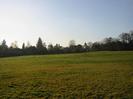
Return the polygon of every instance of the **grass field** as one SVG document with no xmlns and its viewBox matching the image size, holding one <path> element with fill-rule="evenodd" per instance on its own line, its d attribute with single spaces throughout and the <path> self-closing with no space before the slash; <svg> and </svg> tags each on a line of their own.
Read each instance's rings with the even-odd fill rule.
<svg viewBox="0 0 133 99">
<path fill-rule="evenodd" d="M 12 57 L 6 58 L 0 58 L 0 99 L 56 99 L 110 99 L 133 99 L 133 51 L 129 51 L 129 52 L 124 51 L 122 52 L 95 52 L 76 54 L 69 54 L 53 55 L 31 56 Z"/>
</svg>

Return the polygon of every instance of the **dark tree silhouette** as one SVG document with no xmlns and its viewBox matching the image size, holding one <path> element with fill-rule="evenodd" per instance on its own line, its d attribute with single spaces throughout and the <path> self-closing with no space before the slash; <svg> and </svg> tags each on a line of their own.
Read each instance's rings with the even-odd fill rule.
<svg viewBox="0 0 133 99">
<path fill-rule="evenodd" d="M 129 43 L 130 39 L 130 34 L 128 33 L 123 33 L 119 35 L 120 38 L 123 43 Z"/>
<path fill-rule="evenodd" d="M 38 49 L 42 49 L 43 47 L 43 43 L 41 38 L 39 36 L 36 46 Z"/>
<path fill-rule="evenodd" d="M 48 47 L 48 51 L 49 55 L 51 52 L 53 55 L 54 51 L 54 46 L 51 44 L 49 44 Z"/>
<path fill-rule="evenodd" d="M 99 42 L 90 43 L 92 42 L 86 43 L 86 41 L 83 45 L 79 44 L 76 45 L 75 41 L 73 40 L 69 41 L 69 46 L 67 47 L 63 47 L 59 44 L 54 45 L 50 44 L 48 46 L 48 50 L 46 44 L 46 43 L 42 41 L 42 40 L 39 36 L 36 46 L 32 46 L 28 41 L 26 47 L 24 42 L 22 45 L 22 49 L 18 48 L 17 41 L 13 42 L 10 47 L 7 46 L 6 41 L 7 40 L 3 40 L 0 45 L 0 57 L 12 56 L 29 55 L 37 55 L 52 54 L 69 53 L 75 53 L 93 51 L 114 51 L 129 50 L 133 50 L 133 31 L 128 32 L 130 33 L 122 33 L 118 36 L 120 37 L 114 38 L 110 37 L 106 38 L 103 40 Z"/>
<path fill-rule="evenodd" d="M 85 42 L 83 46 L 85 51 L 88 52 L 86 51 L 90 51 L 90 49 L 89 45 Z"/>
<path fill-rule="evenodd" d="M 22 49 L 25 49 L 25 43 L 22 44 Z"/>
<path fill-rule="evenodd" d="M 3 40 L 0 47 L 1 50 L 7 50 L 8 48 L 7 43 L 6 45 L 6 40 Z"/>
<path fill-rule="evenodd" d="M 44 44 L 42 40 L 39 36 L 36 46 L 38 53 L 39 54 L 46 54 L 47 53 L 47 49 L 45 43 Z"/>
</svg>

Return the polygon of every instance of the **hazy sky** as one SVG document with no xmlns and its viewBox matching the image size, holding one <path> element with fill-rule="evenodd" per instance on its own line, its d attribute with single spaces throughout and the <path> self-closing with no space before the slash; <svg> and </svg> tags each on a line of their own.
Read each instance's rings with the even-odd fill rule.
<svg viewBox="0 0 133 99">
<path fill-rule="evenodd" d="M 68 44 L 68 41 L 74 39 L 78 43 L 80 43 L 92 41 L 97 41 L 110 36 L 114 37 L 118 36 L 121 32 L 128 32 L 129 30 L 133 30 L 133 0 L 0 0 L 0 42 L 4 39 L 6 39 L 8 46 L 12 42 L 16 40 L 21 46 L 22 42 L 25 42 L 30 41 L 32 45 L 35 45 L 36 41 L 37 41 L 38 37 L 42 37 L 43 40 L 47 43 L 54 43 L 52 44 L 59 43 L 65 46 Z"/>
</svg>

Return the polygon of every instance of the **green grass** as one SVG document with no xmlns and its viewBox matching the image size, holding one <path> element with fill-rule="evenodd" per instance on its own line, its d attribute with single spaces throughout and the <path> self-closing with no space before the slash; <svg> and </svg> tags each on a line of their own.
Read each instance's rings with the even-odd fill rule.
<svg viewBox="0 0 133 99">
<path fill-rule="evenodd" d="M 6 58 L 0 58 L 0 99 L 39 99 L 92 99 L 129 99 L 133 99 L 133 51 L 125 51 L 121 52 L 117 51 L 119 52 L 95 52 L 76 54 L 69 54 L 53 55 L 31 56 L 12 57 Z"/>
</svg>

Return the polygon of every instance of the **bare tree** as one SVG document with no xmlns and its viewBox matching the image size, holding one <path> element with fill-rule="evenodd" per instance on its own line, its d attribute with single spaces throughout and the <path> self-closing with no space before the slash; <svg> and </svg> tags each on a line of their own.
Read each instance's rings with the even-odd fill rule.
<svg viewBox="0 0 133 99">
<path fill-rule="evenodd" d="M 75 46 L 76 44 L 75 40 L 70 40 L 69 43 L 70 48 L 71 46 Z"/>
<path fill-rule="evenodd" d="M 11 48 L 18 48 L 18 43 L 19 42 L 15 41 L 11 43 Z"/>
</svg>

